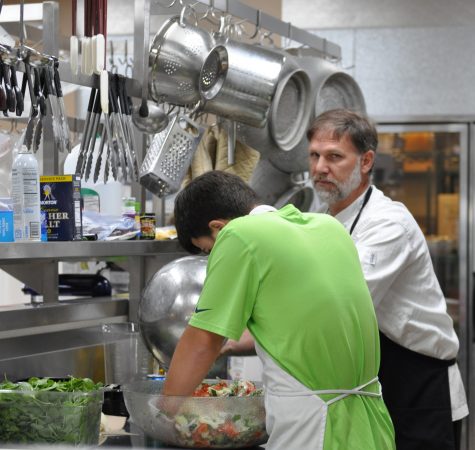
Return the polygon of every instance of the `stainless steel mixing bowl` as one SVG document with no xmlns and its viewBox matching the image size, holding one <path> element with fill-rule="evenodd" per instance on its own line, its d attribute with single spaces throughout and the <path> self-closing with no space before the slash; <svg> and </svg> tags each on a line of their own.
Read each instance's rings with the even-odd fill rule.
<svg viewBox="0 0 475 450">
<path fill-rule="evenodd" d="M 145 344 L 163 368 L 168 369 L 172 357 L 177 343 L 194 311 L 202 289 L 206 274 L 207 256 L 188 256 L 176 260 L 162 267 L 152 278 L 145 288 L 139 303 L 139 327 Z M 210 377 L 217 376 L 226 378 L 227 368 L 227 358 L 220 357 L 209 374 Z"/>
</svg>

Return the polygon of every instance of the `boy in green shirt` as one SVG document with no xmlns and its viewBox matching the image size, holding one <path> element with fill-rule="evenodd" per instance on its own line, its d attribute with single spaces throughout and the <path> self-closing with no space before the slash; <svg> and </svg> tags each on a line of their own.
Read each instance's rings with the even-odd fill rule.
<svg viewBox="0 0 475 450">
<path fill-rule="evenodd" d="M 268 449 L 390 450 L 395 448 L 393 427 L 382 398 L 377 377 L 379 366 L 379 337 L 372 301 L 363 276 L 356 250 L 350 236 L 339 222 L 327 215 L 302 213 L 290 204 L 278 211 L 260 205 L 255 192 L 238 177 L 223 172 L 213 171 L 196 178 L 178 194 L 175 203 L 175 218 L 178 237 L 184 248 L 193 253 L 205 252 L 209 254 L 206 279 L 196 310 L 176 348 L 163 391 L 164 395 L 190 395 L 205 376 L 219 353 L 225 338 L 238 340 L 246 327 L 255 339 L 257 352 L 263 362 L 266 391 L 266 424 L 269 435 Z"/>
</svg>

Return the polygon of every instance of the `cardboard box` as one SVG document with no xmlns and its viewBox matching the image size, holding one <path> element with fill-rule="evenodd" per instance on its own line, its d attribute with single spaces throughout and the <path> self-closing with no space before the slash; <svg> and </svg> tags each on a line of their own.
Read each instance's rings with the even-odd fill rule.
<svg viewBox="0 0 475 450">
<path fill-rule="evenodd" d="M 40 200 L 41 210 L 47 214 L 46 220 L 47 236 L 47 241 L 63 241 L 82 240 L 82 234 L 81 196 L 80 193 L 81 185 L 79 176 L 75 175 L 64 175 L 60 176 L 40 176 Z"/>
</svg>

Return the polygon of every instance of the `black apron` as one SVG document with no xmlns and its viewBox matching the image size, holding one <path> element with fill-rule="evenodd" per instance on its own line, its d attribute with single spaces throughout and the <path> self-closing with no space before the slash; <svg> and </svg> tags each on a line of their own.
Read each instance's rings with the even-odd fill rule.
<svg viewBox="0 0 475 450">
<path fill-rule="evenodd" d="M 397 450 L 455 450 L 454 431 L 452 421 L 451 404 L 448 374 L 448 367 L 454 364 L 455 360 L 441 360 L 429 357 L 409 350 L 395 343 L 380 332 L 381 358 L 379 377 L 382 387 L 383 398 L 394 424 Z"/>
</svg>

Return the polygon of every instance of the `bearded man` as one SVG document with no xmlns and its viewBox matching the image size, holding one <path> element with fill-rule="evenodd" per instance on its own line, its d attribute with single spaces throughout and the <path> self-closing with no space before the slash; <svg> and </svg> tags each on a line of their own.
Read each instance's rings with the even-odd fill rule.
<svg viewBox="0 0 475 450">
<path fill-rule="evenodd" d="M 379 376 L 383 390 L 383 396 L 394 423 L 397 450 L 454 450 L 459 448 L 461 419 L 469 414 L 464 389 L 456 358 L 460 344 L 447 311 L 445 299 L 435 274 L 425 238 L 414 218 L 403 204 L 391 200 L 371 183 L 371 173 L 376 155 L 378 140 L 376 128 L 367 117 L 347 110 L 339 109 L 325 112 L 316 118 L 308 131 L 310 171 L 316 192 L 325 212 L 329 213 L 343 224 L 355 242 L 366 281 L 370 290 L 376 312 L 380 334 L 381 360 Z"/>
</svg>

